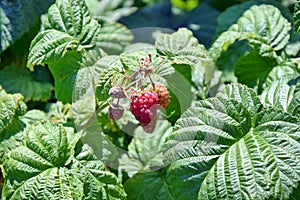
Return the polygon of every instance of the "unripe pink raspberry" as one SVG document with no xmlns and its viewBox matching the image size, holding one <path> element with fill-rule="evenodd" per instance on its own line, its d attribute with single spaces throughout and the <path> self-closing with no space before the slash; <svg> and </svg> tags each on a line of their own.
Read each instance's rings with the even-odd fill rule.
<svg viewBox="0 0 300 200">
<path fill-rule="evenodd" d="M 123 89 L 119 86 L 116 86 L 112 87 L 109 91 L 109 95 L 114 98 L 126 98 L 126 96 Z"/>
<path fill-rule="evenodd" d="M 122 117 L 124 112 L 124 108 L 116 104 L 111 104 L 113 105 L 109 106 L 109 117 L 114 120 L 118 120 Z"/>
</svg>

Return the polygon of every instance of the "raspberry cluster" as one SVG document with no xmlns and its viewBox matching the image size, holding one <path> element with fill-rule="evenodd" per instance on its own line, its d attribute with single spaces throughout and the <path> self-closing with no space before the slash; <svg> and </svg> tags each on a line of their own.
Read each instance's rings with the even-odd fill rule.
<svg viewBox="0 0 300 200">
<path fill-rule="evenodd" d="M 140 68 L 129 76 L 125 76 L 126 81 L 127 85 L 119 85 L 112 87 L 109 91 L 109 95 L 113 98 L 113 102 L 109 108 L 109 117 L 114 120 L 117 120 L 121 118 L 124 112 L 124 108 L 120 104 L 119 99 L 126 98 L 128 93 L 133 90 L 135 92 L 131 92 L 130 99 L 130 110 L 135 117 L 140 123 L 143 128 L 145 132 L 151 133 L 154 131 L 156 124 L 156 118 L 158 105 L 161 108 L 165 108 L 169 105 L 170 101 L 170 97 L 169 92 L 166 86 L 160 83 L 155 85 L 150 76 L 153 71 L 153 68 L 151 68 L 152 61 L 150 53 L 144 58 L 140 58 Z M 148 77 L 152 85 L 148 90 L 144 90 L 144 86 L 143 79 Z"/>
</svg>

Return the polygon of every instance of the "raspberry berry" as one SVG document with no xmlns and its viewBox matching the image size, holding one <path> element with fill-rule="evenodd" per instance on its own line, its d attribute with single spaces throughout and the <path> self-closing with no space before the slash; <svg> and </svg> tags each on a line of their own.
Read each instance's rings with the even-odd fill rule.
<svg viewBox="0 0 300 200">
<path fill-rule="evenodd" d="M 114 120 L 118 120 L 122 117 L 124 112 L 124 108 L 119 105 L 115 104 L 111 104 L 113 105 L 109 106 L 109 117 Z"/>
<path fill-rule="evenodd" d="M 158 96 L 158 104 L 165 108 L 169 105 L 170 101 L 170 97 L 169 92 L 166 86 L 162 84 L 157 84 L 155 87 L 155 91 L 157 92 Z"/>
<path fill-rule="evenodd" d="M 133 114 L 137 120 L 141 123 L 142 126 L 145 126 L 151 122 L 151 121 L 156 119 L 157 109 L 158 96 L 156 92 L 154 91 L 145 91 L 147 92 L 142 92 L 138 94 L 135 93 L 131 95 L 130 100 L 130 109 Z"/>
</svg>

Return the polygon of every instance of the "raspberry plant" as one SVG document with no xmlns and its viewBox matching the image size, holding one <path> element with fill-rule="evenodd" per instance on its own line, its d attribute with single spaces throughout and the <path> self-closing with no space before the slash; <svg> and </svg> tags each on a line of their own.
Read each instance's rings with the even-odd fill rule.
<svg viewBox="0 0 300 200">
<path fill-rule="evenodd" d="M 200 1 L 192 5 L 187 1 L 159 2 L 155 1 L 89 0 L 21 1 L 1 1 L 0 79 L 0 183 L 1 199 L 160 199 L 164 200 L 179 199 L 189 200 L 206 199 L 299 199 L 300 165 L 300 92 L 299 46 L 300 1 L 268 1 L 250 0 L 239 4 L 235 1 Z M 145 25 L 168 27 L 174 30 L 144 28 L 134 29 Z"/>
</svg>

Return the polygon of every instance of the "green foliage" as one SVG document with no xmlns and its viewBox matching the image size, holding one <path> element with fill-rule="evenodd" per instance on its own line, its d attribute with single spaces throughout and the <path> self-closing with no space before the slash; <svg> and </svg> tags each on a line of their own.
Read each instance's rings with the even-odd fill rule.
<svg viewBox="0 0 300 200">
<path fill-rule="evenodd" d="M 171 200 L 172 198 L 170 194 L 168 193 L 168 189 L 165 184 L 165 181 L 163 175 L 159 172 L 147 172 L 149 173 L 145 173 L 137 174 L 127 181 L 125 182 L 124 186 L 126 191 L 128 195 L 128 200 L 141 200 L 154 199 L 158 199 Z"/>
<path fill-rule="evenodd" d="M 299 135 L 300 127 L 297 119 L 286 113 L 270 108 L 261 108 L 258 98 L 252 90 L 240 85 L 228 85 L 224 92 L 214 98 L 198 102 L 184 113 L 174 126 L 173 132 L 166 140 L 164 156 L 165 162 L 170 163 L 167 175 L 169 186 L 175 199 L 214 199 L 218 198 L 233 199 L 268 199 L 272 197 L 283 199 L 287 199 L 297 185 L 299 171 L 298 161 L 299 157 L 297 151 L 300 142 Z"/>
<path fill-rule="evenodd" d="M 124 78 L 124 75 L 121 74 L 119 69 L 115 67 L 111 67 L 106 69 L 101 73 L 96 86 L 96 96 L 99 101 L 105 101 L 110 97 L 109 95 L 109 91 L 113 86 L 121 84 Z"/>
<path fill-rule="evenodd" d="M 294 16 L 294 29 L 297 34 L 300 34 L 300 1 L 298 0 L 297 0 L 295 5 Z"/>
<path fill-rule="evenodd" d="M 2 164 L 5 159 L 7 153 L 16 147 L 22 141 L 23 137 L 22 133 L 18 133 L 24 128 L 24 123 L 18 118 L 25 113 L 27 108 L 25 103 L 23 101 L 23 96 L 19 94 L 7 94 L 5 90 L 0 87 L 0 129 L 0 164 Z"/>
<path fill-rule="evenodd" d="M 94 198 L 125 199 L 125 194 L 122 187 L 115 176 L 111 173 L 104 170 L 103 163 L 95 159 L 91 151 L 87 146 L 83 146 L 78 143 L 79 135 L 74 133 L 72 128 L 67 128 L 47 122 L 29 126 L 26 130 L 26 135 L 25 140 L 22 145 L 10 152 L 8 159 L 4 164 L 5 172 L 5 182 L 4 191 L 2 195 L 2 199 L 19 198 L 33 198 L 42 197 L 45 199 L 59 199 L 63 198 L 76 199 L 85 197 Z M 76 144 L 80 146 L 75 149 Z"/>
<path fill-rule="evenodd" d="M 92 19 L 90 15 L 87 7 L 84 1 L 76 1 L 60 0 L 50 7 L 48 11 L 48 15 L 49 27 L 44 31 L 38 34 L 31 44 L 30 51 L 28 58 L 28 66 L 32 71 L 34 65 L 53 63 L 57 62 L 60 59 L 66 54 L 68 50 L 75 50 L 79 52 L 87 45 L 90 49 L 94 44 L 100 31 L 100 27 L 96 20 Z"/>
<path fill-rule="evenodd" d="M 270 5 L 250 6 L 255 3 L 251 1 L 240 6 L 236 6 L 225 13 L 224 14 L 225 19 L 232 15 L 238 18 L 240 12 L 246 8 L 249 7 L 237 21 L 236 24 L 231 25 L 228 30 L 222 33 L 216 40 L 210 49 L 210 54 L 221 66 L 218 68 L 224 71 L 223 80 L 233 82 L 237 81 L 246 84 L 251 87 L 256 87 L 257 85 L 260 91 L 268 75 L 274 67 L 281 64 L 279 54 L 287 45 L 290 37 L 291 24 L 284 18 L 276 7 Z M 234 43 L 241 40 L 246 40 L 249 45 L 252 49 L 246 47 L 244 43 L 240 43 L 241 46 L 236 46 L 230 49 L 229 47 Z M 221 15 L 220 17 L 220 28 L 222 31 L 228 22 L 222 20 Z M 232 53 L 234 53 L 233 57 L 231 57 Z M 230 52 L 226 53 L 227 49 Z"/>
<path fill-rule="evenodd" d="M 300 116 L 300 84 L 294 85 L 289 85 L 286 81 L 282 80 L 280 81 L 274 81 L 269 87 L 265 89 L 261 96 L 262 100 L 262 101 L 265 105 L 266 106 L 270 106 L 288 113 L 299 118 Z"/>
<path fill-rule="evenodd" d="M 90 0 L 86 1 L 87 5 L 89 8 L 92 15 L 99 17 L 108 19 L 114 21 L 116 21 L 122 17 L 129 15 L 133 13 L 137 10 L 137 8 L 133 6 L 133 1 L 131 0 L 116 0 L 112 1 L 108 0 Z"/>
<path fill-rule="evenodd" d="M 120 169 L 125 171 L 131 177 L 138 173 L 144 173 L 153 171 L 153 169 L 160 169 L 163 165 L 163 158 L 161 149 L 166 137 L 172 132 L 172 127 L 168 121 L 164 120 L 158 120 L 157 123 L 156 128 L 150 137 L 146 132 L 143 132 L 141 127 L 138 127 L 134 132 L 134 136 L 131 142 L 128 146 L 128 154 L 123 155 L 120 161 Z"/>
<path fill-rule="evenodd" d="M 40 1 L 1 1 L 0 6 L 0 55 L 0 199 L 161 199 L 165 200 L 174 199 L 299 199 L 300 111 L 299 4 L 297 0 L 293 10 L 291 0 L 274 1 L 249 0 L 212 1 L 104 0 L 62 0 L 39 2 Z M 129 109 L 130 97 L 134 92 L 146 91 L 159 83 L 165 85 L 171 98 L 167 108 L 158 105 L 154 131 L 150 134 L 149 128 L 137 121 Z M 120 85 L 127 98 L 112 98 L 108 91 L 115 85 Z M 112 109 L 124 108 L 123 116 L 118 120 L 111 119 Z M 23 69 L 27 62 L 28 68 L 34 72 Z"/>
<path fill-rule="evenodd" d="M 23 0 L 19 1 L 1 1 L 0 6 L 0 33 L 1 37 L 0 41 L 0 54 L 18 39 L 32 27 L 38 20 L 40 15 L 43 14 L 54 1 L 50 0 L 44 1 L 45 0 L 40 0 L 28 1 Z"/>
<path fill-rule="evenodd" d="M 30 100 L 37 101 L 46 101 L 50 99 L 53 87 L 50 83 L 46 82 L 42 82 L 34 79 L 36 78 L 33 73 L 30 73 L 27 69 L 14 66 L 6 66 L 5 68 L 0 71 L 0 84 L 4 88 L 5 88 L 7 92 L 12 93 L 19 93 L 23 94 L 25 102 Z"/>
</svg>

